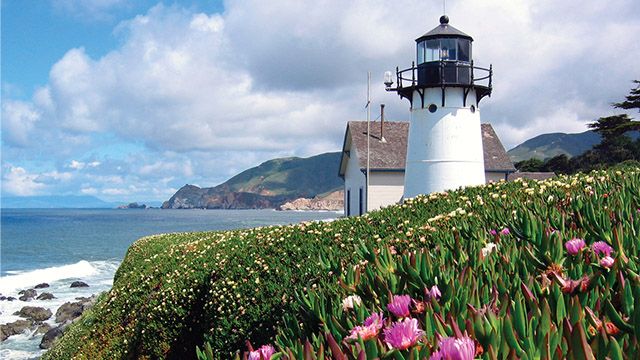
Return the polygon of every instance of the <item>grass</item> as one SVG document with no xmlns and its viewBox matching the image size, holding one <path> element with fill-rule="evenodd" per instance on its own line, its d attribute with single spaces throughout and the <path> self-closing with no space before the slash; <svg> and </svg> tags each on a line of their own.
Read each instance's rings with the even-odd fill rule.
<svg viewBox="0 0 640 360">
<path fill-rule="evenodd" d="M 468 253 L 454 250 L 464 241 L 479 242 L 471 247 L 475 252 L 489 240 L 488 230 L 509 224 L 514 228 L 513 211 L 536 205 L 538 210 L 559 208 L 569 199 L 585 198 L 587 187 L 596 188 L 598 195 L 635 187 L 625 192 L 628 199 L 622 202 L 613 196 L 602 201 L 605 207 L 623 203 L 628 208 L 639 205 L 640 173 L 638 169 L 625 169 L 594 174 L 560 178 L 542 183 L 527 181 L 484 186 L 422 197 L 356 218 L 343 219 L 328 223 L 317 222 L 232 231 L 156 235 L 140 239 L 132 245 L 116 274 L 112 290 L 101 297 L 90 313 L 84 315 L 43 358 L 126 359 L 195 358 L 195 348 L 207 341 L 218 358 L 228 358 L 244 347 L 245 339 L 257 345 L 275 342 L 276 334 L 280 334 L 280 350 L 296 349 L 297 335 L 321 334 L 317 318 L 297 296 L 315 291 L 336 303 L 347 292 L 335 279 L 340 274 L 347 283 L 350 269 L 366 260 L 367 252 L 361 249 L 393 246 L 396 252 L 421 251 L 439 246 L 438 268 L 451 280 L 459 269 L 456 264 L 463 260 L 477 264 Z M 516 260 L 506 264 L 511 274 L 524 274 L 528 268 L 519 269 Z M 303 329 L 292 329 L 291 319 L 309 322 Z M 522 257 L 522 253 L 511 252 L 509 256 Z M 487 281 L 500 281 L 490 276 Z M 466 305 L 458 301 L 459 309 Z"/>
</svg>

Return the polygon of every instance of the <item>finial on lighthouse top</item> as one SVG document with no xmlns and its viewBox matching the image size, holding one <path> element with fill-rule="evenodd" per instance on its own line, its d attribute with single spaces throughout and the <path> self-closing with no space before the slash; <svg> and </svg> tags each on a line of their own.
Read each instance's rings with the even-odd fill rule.
<svg viewBox="0 0 640 360">
<path fill-rule="evenodd" d="M 442 15 L 440 18 L 440 24 L 443 25 L 447 25 L 449 22 L 449 17 L 446 15 Z"/>
</svg>

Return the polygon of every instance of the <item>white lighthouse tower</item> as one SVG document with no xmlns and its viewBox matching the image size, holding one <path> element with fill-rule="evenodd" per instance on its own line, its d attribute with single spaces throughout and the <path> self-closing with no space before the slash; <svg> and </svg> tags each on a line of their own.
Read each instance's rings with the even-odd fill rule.
<svg viewBox="0 0 640 360">
<path fill-rule="evenodd" d="M 387 91 L 396 91 L 400 97 L 409 99 L 411 106 L 411 114 L 405 172 L 404 199 L 423 194 L 485 183 L 483 149 L 481 132 L 479 103 L 481 99 L 491 93 L 492 68 L 481 68 L 474 66 L 472 58 L 472 37 L 449 25 L 449 18 L 444 14 L 440 19 L 440 25 L 417 39 L 417 58 L 410 68 L 402 70 L 396 68 L 396 87 L 392 89 L 393 81 L 391 72 L 385 73 L 385 83 Z"/>
</svg>

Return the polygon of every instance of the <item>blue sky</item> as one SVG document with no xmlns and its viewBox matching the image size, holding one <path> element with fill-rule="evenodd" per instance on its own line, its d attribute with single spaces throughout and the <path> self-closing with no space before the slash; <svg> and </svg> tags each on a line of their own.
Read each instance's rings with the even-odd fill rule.
<svg viewBox="0 0 640 360">
<path fill-rule="evenodd" d="M 212 186 L 249 167 L 274 157 L 307 156 L 340 149 L 346 121 L 363 119 L 367 70 L 373 73 L 373 103 L 386 103 L 389 118 L 396 120 L 408 120 L 407 104 L 383 90 L 382 73 L 397 66 L 408 66 L 413 59 L 415 38 L 437 25 L 442 5 L 440 1 L 401 0 L 396 2 L 372 1 L 197 1 L 193 0 L 162 2 L 146 0 L 2 0 L 2 195 L 88 194 L 112 201 L 166 200 L 184 183 Z M 495 66 L 494 95 L 482 102 L 482 120 L 493 124 L 507 149 L 543 132 L 583 132 L 587 122 L 616 112 L 609 105 L 623 98 L 640 74 L 640 47 L 634 35 L 640 33 L 640 1 L 626 0 L 605 3 L 597 0 L 576 1 L 528 0 L 470 2 L 458 0 L 446 4 L 452 25 L 474 36 L 475 63 Z"/>
</svg>

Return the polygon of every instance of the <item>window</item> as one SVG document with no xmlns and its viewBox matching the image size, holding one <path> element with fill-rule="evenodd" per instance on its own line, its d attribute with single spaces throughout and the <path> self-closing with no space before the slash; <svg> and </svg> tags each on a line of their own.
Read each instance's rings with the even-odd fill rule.
<svg viewBox="0 0 640 360">
<path fill-rule="evenodd" d="M 459 39 L 457 40 L 458 50 L 458 60 L 463 61 L 470 61 L 471 56 L 470 51 L 470 41 L 468 40 Z"/>
<path fill-rule="evenodd" d="M 425 41 L 421 41 L 423 42 L 418 43 L 417 50 L 417 63 L 420 64 L 425 62 Z"/>
<path fill-rule="evenodd" d="M 359 215 L 361 215 L 365 212 L 363 212 L 364 206 L 363 192 L 363 188 L 360 188 L 359 191 Z"/>
<path fill-rule="evenodd" d="M 441 50 L 440 54 L 441 60 L 455 60 L 457 59 L 456 52 L 457 54 L 456 40 L 454 39 L 443 39 L 439 41 L 441 45 Z"/>
<path fill-rule="evenodd" d="M 350 193 L 350 189 L 348 189 L 346 193 L 346 216 L 350 216 L 351 212 L 350 205 L 351 201 L 350 200 L 351 198 Z"/>
<path fill-rule="evenodd" d="M 440 59 L 440 47 L 439 40 L 427 40 L 426 45 L 426 61 L 428 62 L 435 61 L 439 61 Z"/>
</svg>

